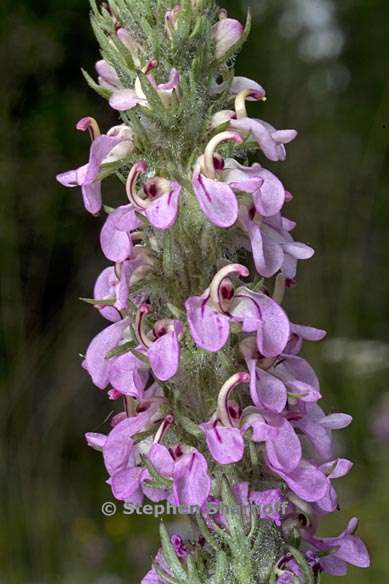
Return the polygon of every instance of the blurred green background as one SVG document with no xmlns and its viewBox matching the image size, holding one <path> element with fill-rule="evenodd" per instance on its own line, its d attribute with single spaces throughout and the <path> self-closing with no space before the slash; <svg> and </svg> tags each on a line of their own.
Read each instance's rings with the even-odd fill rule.
<svg viewBox="0 0 389 584">
<path fill-rule="evenodd" d="M 88 0 L 2 0 L 0 7 L 0 232 L 1 322 L 0 463 L 1 486 L 0 555 L 0 582 L 6 584 L 135 584 L 146 571 L 157 546 L 157 520 L 116 516 L 108 520 L 99 512 L 102 502 L 112 499 L 100 456 L 85 447 L 83 433 L 101 428 L 111 406 L 93 386 L 80 368 L 79 354 L 104 323 L 97 313 L 79 302 L 77 297 L 90 295 L 94 279 L 104 265 L 97 243 L 100 222 L 84 212 L 78 191 L 64 189 L 55 184 L 55 173 L 80 165 L 86 159 L 87 139 L 73 130 L 74 122 L 86 114 L 96 117 L 104 128 L 115 124 L 115 116 L 102 100 L 87 88 L 80 73 L 81 65 L 92 72 L 97 49 L 88 24 Z M 373 568 L 368 571 L 351 570 L 343 583 L 389 582 L 389 523 L 389 456 L 389 195 L 388 138 L 389 128 L 388 37 L 389 6 L 387 0 L 225 0 L 224 5 L 238 18 L 250 4 L 254 17 L 253 33 L 239 60 L 238 73 L 257 78 L 268 90 L 268 101 L 259 114 L 279 127 L 295 127 L 301 136 L 289 149 L 289 159 L 276 169 L 296 198 L 286 214 L 299 222 L 298 237 L 316 247 L 316 258 L 300 267 L 299 286 L 288 294 L 292 320 L 328 329 L 328 340 L 305 351 L 320 373 L 328 411 L 347 411 L 355 417 L 352 427 L 338 434 L 337 450 L 357 462 L 351 475 L 337 483 L 342 511 L 325 521 L 325 533 L 335 534 L 353 514 L 361 518 L 360 532 L 372 552 Z"/>
</svg>

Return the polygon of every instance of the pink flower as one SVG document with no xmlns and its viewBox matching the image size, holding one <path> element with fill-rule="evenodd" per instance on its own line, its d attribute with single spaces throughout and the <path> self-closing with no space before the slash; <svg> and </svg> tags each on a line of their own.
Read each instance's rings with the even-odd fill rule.
<svg viewBox="0 0 389 584">
<path fill-rule="evenodd" d="M 296 139 L 297 133 L 295 130 L 277 130 L 270 124 L 262 120 L 246 118 L 235 120 L 231 120 L 231 127 L 244 133 L 251 134 L 255 141 L 256 141 L 267 158 L 272 161 L 282 161 L 286 159 L 286 152 L 285 145 Z"/>
<path fill-rule="evenodd" d="M 118 111 L 128 111 L 138 105 L 145 107 L 149 107 L 147 99 L 143 91 L 139 78 L 135 80 L 134 88 L 125 88 L 115 73 L 110 70 L 105 61 L 99 61 L 96 66 L 100 78 L 108 89 L 112 89 L 112 93 L 109 102 L 112 108 Z M 150 61 L 143 71 L 147 76 L 150 83 L 156 91 L 166 108 L 172 107 L 177 101 L 177 92 L 180 80 L 180 76 L 177 70 L 173 68 L 170 73 L 169 79 L 166 83 L 158 84 L 151 72 L 158 64 L 154 61 Z"/>
<path fill-rule="evenodd" d="M 307 532 L 304 534 L 310 544 L 316 548 L 321 554 L 320 565 L 323 571 L 333 576 L 341 576 L 347 574 L 347 564 L 363 568 L 370 567 L 370 560 L 368 552 L 362 540 L 354 535 L 358 525 L 358 519 L 352 518 L 347 527 L 339 536 L 335 537 L 320 538 L 312 535 Z M 327 555 L 322 553 L 327 551 Z"/>
<path fill-rule="evenodd" d="M 215 55 L 217 59 L 221 59 L 233 46 L 237 44 L 241 37 L 244 29 L 241 23 L 234 19 L 223 17 L 213 26 L 213 34 L 216 44 L 216 51 Z"/>
<path fill-rule="evenodd" d="M 142 304 L 138 311 L 136 326 L 136 333 L 141 345 L 141 350 L 144 350 L 149 360 L 152 371 L 159 380 L 166 381 L 173 377 L 177 373 L 180 362 L 180 341 L 183 331 L 183 326 L 180 320 L 168 320 L 168 319 L 157 321 L 149 334 L 145 331 L 144 318 L 150 312 L 151 308 L 148 304 Z"/>
<path fill-rule="evenodd" d="M 141 196 L 137 191 L 136 183 L 139 176 L 147 171 L 147 164 L 142 161 L 135 164 L 132 168 L 128 176 L 126 189 L 128 197 L 131 203 L 136 210 L 147 218 L 147 219 L 154 228 L 161 231 L 169 229 L 176 221 L 179 208 L 179 201 L 182 188 L 176 181 L 170 181 L 160 177 L 155 177 L 147 180 L 144 184 L 144 196 Z"/>
<path fill-rule="evenodd" d="M 238 217 L 238 205 L 236 197 L 232 188 L 226 183 L 218 178 L 218 166 L 222 170 L 223 164 L 222 160 L 215 154 L 216 147 L 223 141 L 234 141 L 238 143 L 242 143 L 242 139 L 237 133 L 229 132 L 224 132 L 214 137 L 209 143 L 205 151 L 204 156 L 199 159 L 194 170 L 192 181 L 194 191 L 202 211 L 210 221 L 212 223 L 219 227 L 226 228 L 231 227 L 236 221 Z"/>
<path fill-rule="evenodd" d="M 128 128 L 124 129 L 121 126 L 113 128 L 105 135 L 101 135 L 96 121 L 92 118 L 83 118 L 78 123 L 76 127 L 81 131 L 85 131 L 89 130 L 92 138 L 92 143 L 90 151 L 89 162 L 80 168 L 57 175 L 57 179 L 62 185 L 70 188 L 78 186 L 81 186 L 85 209 L 93 214 L 97 214 L 101 209 L 102 205 L 101 188 L 101 182 L 98 177 L 103 165 L 106 165 L 126 157 L 134 148 L 133 133 Z"/>
<path fill-rule="evenodd" d="M 115 425 L 108 435 L 92 433 L 86 434 L 87 443 L 93 448 L 102 451 L 105 465 L 110 477 L 109 481 L 115 498 L 138 504 L 142 503 L 144 497 L 141 486 L 141 480 L 145 470 L 139 466 L 142 443 L 135 444 L 133 437 L 137 434 L 152 429 L 162 416 L 161 408 L 165 402 L 158 387 L 153 386 L 145 393 L 145 399 L 138 404 L 134 416 L 126 417 Z"/>
<path fill-rule="evenodd" d="M 288 278 L 292 280 L 296 274 L 298 260 L 305 260 L 310 258 L 314 255 L 314 250 L 305 244 L 294 241 L 290 233 L 295 224 L 277 214 L 271 217 L 262 216 L 258 213 L 254 204 L 252 205 L 241 205 L 239 216 L 239 223 L 248 236 L 256 268 L 258 273 L 266 278 L 271 277 L 276 274 L 279 270 Z"/>
<path fill-rule="evenodd" d="M 83 366 L 91 377 L 93 382 L 98 388 L 103 389 L 108 385 L 112 363 L 112 359 L 107 359 L 107 355 L 122 342 L 126 330 L 129 326 L 129 319 L 123 319 L 109 326 L 102 331 L 92 340 L 87 349 Z"/>
<path fill-rule="evenodd" d="M 248 382 L 249 376 L 246 372 L 236 374 L 226 381 L 219 393 L 218 404 L 218 409 L 209 421 L 199 425 L 205 435 L 208 448 L 214 459 L 220 464 L 231 464 L 239 461 L 243 458 L 244 448 L 243 432 L 239 428 L 241 413 L 239 408 L 236 403 L 229 400 L 230 394 L 237 386 Z"/>
<path fill-rule="evenodd" d="M 109 267 L 104 269 L 97 279 L 94 289 L 94 299 L 100 302 L 95 305 L 105 319 L 115 322 L 122 319 L 122 312 L 126 311 L 128 307 L 128 301 L 131 289 L 135 284 L 143 279 L 147 273 L 151 271 L 154 265 L 154 260 L 152 252 L 144 247 L 137 245 L 132 247 L 131 258 L 115 265 L 115 267 Z M 133 302 L 136 303 L 136 298 L 132 297 Z M 106 305 L 101 301 L 108 300 Z"/>
<path fill-rule="evenodd" d="M 177 445 L 169 449 L 160 444 L 154 444 L 146 456 L 160 475 L 166 479 L 171 479 L 171 486 L 165 489 L 156 488 L 147 486 L 147 480 L 151 478 L 146 471 L 142 479 L 143 481 L 143 490 L 147 497 L 153 501 L 158 501 L 166 499 L 173 505 L 197 506 L 201 507 L 208 497 L 211 486 L 211 481 L 209 476 L 207 463 L 204 457 L 194 448 L 183 445 Z"/>
<path fill-rule="evenodd" d="M 244 276 L 248 275 L 247 268 L 238 264 L 232 264 L 220 270 L 213 280 L 209 288 L 200 296 L 191 297 L 185 302 L 190 330 L 193 338 L 198 346 L 212 352 L 220 350 L 227 341 L 230 333 L 230 325 L 238 322 L 243 332 L 256 332 L 258 349 L 263 356 L 272 357 L 279 355 L 284 349 L 288 341 L 290 329 L 288 320 L 282 308 L 270 298 L 261 292 L 253 292 L 243 287 L 239 288 L 235 291 L 228 276 L 235 273 Z"/>
<path fill-rule="evenodd" d="M 136 215 L 134 209 L 131 205 L 125 205 L 117 208 L 108 215 L 101 232 L 100 241 L 103 253 L 110 260 L 116 262 L 123 262 L 131 258 L 133 250 L 133 244 L 131 236 L 131 232 L 136 230 L 141 226 L 141 222 Z"/>
</svg>

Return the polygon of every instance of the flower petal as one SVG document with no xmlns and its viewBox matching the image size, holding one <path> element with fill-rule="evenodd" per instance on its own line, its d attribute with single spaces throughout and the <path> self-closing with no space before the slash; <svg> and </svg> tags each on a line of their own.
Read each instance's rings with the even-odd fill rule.
<svg viewBox="0 0 389 584">
<path fill-rule="evenodd" d="M 266 357 L 274 357 L 280 355 L 283 351 L 289 339 L 290 329 L 289 321 L 283 309 L 273 300 L 264 294 L 258 294 L 258 302 L 261 313 L 261 320 L 257 332 L 257 344 L 259 352 Z"/>
<path fill-rule="evenodd" d="M 347 414 L 339 413 L 335 413 L 324 417 L 319 421 L 320 425 L 327 429 L 331 430 L 335 430 L 344 428 L 350 425 L 352 421 L 352 416 Z"/>
<path fill-rule="evenodd" d="M 256 269 L 259 274 L 266 278 L 271 277 L 281 268 L 284 260 L 284 253 L 281 245 L 268 236 L 255 221 L 252 220 L 243 208 L 239 216 L 242 222 L 247 231 L 250 241 Z"/>
<path fill-rule="evenodd" d="M 155 341 L 148 349 L 147 353 L 153 372 L 158 379 L 162 381 L 166 381 L 173 377 L 178 371 L 180 360 L 180 347 L 176 332 L 172 331 L 165 334 Z"/>
<path fill-rule="evenodd" d="M 198 168 L 194 173 L 192 182 L 194 190 L 200 206 L 203 212 L 211 223 L 219 227 L 224 228 L 231 227 L 237 221 L 238 215 L 238 205 L 236 197 L 231 187 L 221 181 L 209 179 L 200 173 Z"/>
<path fill-rule="evenodd" d="M 257 192 L 253 194 L 253 198 L 256 209 L 260 215 L 266 217 L 276 215 L 281 209 L 285 201 L 285 190 L 280 180 L 271 172 L 263 168 L 258 171 L 258 176 L 263 179 L 263 184 Z"/>
<path fill-rule="evenodd" d="M 287 484 L 292 491 L 305 501 L 310 502 L 318 501 L 324 497 L 330 485 L 328 478 L 318 469 L 307 461 L 302 460 L 297 468 L 290 473 L 285 473 L 279 469 L 274 469 L 279 476 L 284 479 Z"/>
<path fill-rule="evenodd" d="M 115 110 L 120 111 L 127 111 L 133 108 L 140 103 L 144 103 L 144 99 L 139 97 L 133 89 L 119 89 L 113 91 L 109 101 L 110 106 Z"/>
<path fill-rule="evenodd" d="M 229 18 L 225 18 L 218 21 L 213 27 L 213 34 L 216 44 L 216 51 L 215 53 L 216 59 L 220 59 L 238 42 L 242 35 L 244 30 L 242 24 L 237 20 Z"/>
<path fill-rule="evenodd" d="M 157 229 L 162 230 L 169 229 L 175 222 L 178 214 L 179 198 L 181 191 L 181 186 L 177 183 L 173 183 L 173 187 L 172 191 L 163 195 L 156 200 L 146 209 L 145 214 L 150 223 Z"/>
<path fill-rule="evenodd" d="M 102 207 L 101 181 L 97 181 L 93 183 L 86 185 L 82 185 L 81 189 L 82 191 L 83 201 L 85 209 L 90 213 L 94 215 L 98 214 Z"/>
<path fill-rule="evenodd" d="M 178 505 L 202 506 L 207 499 L 210 492 L 211 484 L 211 480 L 209 476 L 207 463 L 204 457 L 196 450 L 181 457 L 176 464 L 174 474 L 174 487 L 175 495 Z"/>
<path fill-rule="evenodd" d="M 243 458 L 244 448 L 244 441 L 241 433 L 238 428 L 228 428 L 218 423 L 209 422 L 199 426 L 204 431 L 208 448 L 214 459 L 220 464 L 231 464 L 239 461 Z"/>
<path fill-rule="evenodd" d="M 95 450 L 102 452 L 104 446 L 107 439 L 107 436 L 103 434 L 90 432 L 85 434 L 85 437 L 87 441 L 88 446 L 89 446 Z"/>
<path fill-rule="evenodd" d="M 224 346 L 228 339 L 230 331 L 229 318 L 215 311 L 207 305 L 207 300 L 209 296 L 208 292 L 200 296 L 189 297 L 185 304 L 188 321 L 192 337 L 197 346 L 211 352 L 217 352 Z"/>
<path fill-rule="evenodd" d="M 146 365 L 130 352 L 116 358 L 113 363 L 110 371 L 109 380 L 114 389 L 118 390 L 122 394 L 131 396 L 138 399 L 141 399 L 149 376 L 149 372 L 143 368 Z"/>
<path fill-rule="evenodd" d="M 100 167 L 103 161 L 113 149 L 117 145 L 121 142 L 121 138 L 112 137 L 105 135 L 101 135 L 94 140 L 91 145 L 89 161 L 87 171 L 83 182 L 84 186 L 93 183 L 96 179 L 100 171 Z"/>
<path fill-rule="evenodd" d="M 138 504 L 142 503 L 143 499 L 143 495 L 140 488 L 140 480 L 143 470 L 142 468 L 132 467 L 134 468 L 124 469 L 115 473 L 112 477 L 111 482 L 112 492 L 116 499 L 129 502 L 129 503 Z"/>
<path fill-rule="evenodd" d="M 292 426 L 287 420 L 280 418 L 274 424 L 278 431 L 276 437 L 266 443 L 266 448 L 267 456 L 273 468 L 280 469 L 287 474 L 291 472 L 300 464 L 302 453 L 302 449 L 300 441 Z"/>
<path fill-rule="evenodd" d="M 111 325 L 99 333 L 92 341 L 87 349 L 84 366 L 92 378 L 94 384 L 103 390 L 107 385 L 109 381 L 109 373 L 112 365 L 112 361 L 106 358 L 106 355 L 120 343 L 125 329 L 128 325 L 128 321 L 122 320 Z"/>
<path fill-rule="evenodd" d="M 254 360 L 250 370 L 250 393 L 254 404 L 263 409 L 264 408 L 272 412 L 281 413 L 285 407 L 287 400 L 287 391 L 283 382 L 276 377 L 260 368 L 256 368 Z"/>
<path fill-rule="evenodd" d="M 101 247 L 104 254 L 109 260 L 116 262 L 122 262 L 131 257 L 133 246 L 131 237 L 129 233 L 117 229 L 117 223 L 124 213 L 123 208 L 120 207 L 109 214 L 102 228 L 100 238 Z"/>
</svg>

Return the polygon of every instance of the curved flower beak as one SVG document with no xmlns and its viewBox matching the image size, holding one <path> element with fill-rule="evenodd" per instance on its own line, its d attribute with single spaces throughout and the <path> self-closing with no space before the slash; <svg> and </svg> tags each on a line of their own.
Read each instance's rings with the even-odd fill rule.
<svg viewBox="0 0 389 584">
<path fill-rule="evenodd" d="M 97 122 L 94 118 L 90 117 L 85 117 L 79 120 L 76 125 L 76 129 L 84 132 L 89 131 L 92 142 L 101 135 L 101 132 Z"/>
<path fill-rule="evenodd" d="M 219 393 L 218 400 L 217 412 L 217 416 L 222 422 L 226 427 L 234 427 L 234 422 L 231 417 L 229 406 L 229 398 L 233 390 L 240 384 L 249 383 L 250 379 L 250 375 L 246 372 L 241 372 L 235 374 L 225 382 Z"/>
<path fill-rule="evenodd" d="M 127 178 L 126 185 L 126 192 L 129 200 L 134 206 L 138 210 L 143 210 L 147 208 L 148 202 L 140 196 L 137 192 L 137 180 L 139 176 L 147 171 L 148 167 L 146 161 L 141 161 L 134 164 L 129 173 Z"/>
<path fill-rule="evenodd" d="M 214 163 L 219 160 L 216 154 L 216 149 L 219 144 L 224 141 L 233 141 L 241 144 L 243 140 L 239 134 L 235 132 L 222 132 L 214 137 L 206 147 L 204 155 L 199 161 L 195 168 L 192 180 L 193 189 L 203 212 L 212 223 L 221 228 L 227 228 L 233 225 L 236 221 L 238 217 L 238 205 L 235 194 L 229 185 L 222 181 L 217 179 L 217 171 Z"/>
<path fill-rule="evenodd" d="M 249 101 L 257 101 L 260 99 L 265 100 L 266 96 L 266 91 L 261 85 L 254 81 L 245 77 L 238 77 L 233 78 L 231 89 L 231 95 L 236 96 L 240 93 L 245 90 L 249 90 L 253 95 L 248 95 L 246 99 Z"/>
<path fill-rule="evenodd" d="M 210 298 L 214 305 L 218 307 L 220 311 L 225 313 L 228 312 L 234 293 L 234 289 L 231 282 L 228 278 L 230 275 L 237 274 L 242 277 L 249 277 L 249 269 L 240 264 L 231 264 L 221 269 L 214 277 L 210 285 Z"/>
<path fill-rule="evenodd" d="M 144 186 L 144 191 L 147 198 L 141 197 L 137 190 L 136 182 L 139 176 L 143 173 L 147 171 L 147 165 L 144 161 L 140 161 L 133 166 L 127 178 L 126 190 L 129 199 L 136 209 L 144 214 L 155 229 L 164 230 L 169 229 L 175 222 L 177 218 L 179 206 L 179 200 L 182 188 L 177 182 L 168 180 L 160 177 L 155 177 L 147 181 Z"/>
</svg>

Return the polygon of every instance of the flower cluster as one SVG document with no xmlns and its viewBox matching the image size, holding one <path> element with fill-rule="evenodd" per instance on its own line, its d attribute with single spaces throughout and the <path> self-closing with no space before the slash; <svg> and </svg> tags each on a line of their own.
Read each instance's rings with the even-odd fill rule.
<svg viewBox="0 0 389 584">
<path fill-rule="evenodd" d="M 96 386 L 120 406 L 107 434 L 87 433 L 88 445 L 102 453 L 110 487 L 118 500 L 140 505 L 146 499 L 199 507 L 199 539 L 186 545 L 177 534 L 170 539 L 164 531 L 162 548 L 143 584 L 187 581 L 190 574 L 193 582 L 249 582 L 261 567 L 254 552 L 262 537 L 272 541 L 264 581 L 287 583 L 315 581 L 322 570 L 333 575 L 345 575 L 348 564 L 367 568 L 370 559 L 362 541 L 354 535 L 357 523 L 354 518 L 340 537 L 322 538 L 316 534 L 320 517 L 338 509 L 333 480 L 348 474 L 353 463 L 333 453 L 332 432 L 350 425 L 351 417 L 341 413 L 326 415 L 318 404 L 321 395 L 318 377 L 300 353 L 305 341 L 321 341 L 325 331 L 292 323 L 282 306 L 285 290 L 296 285 L 297 262 L 311 258 L 314 249 L 291 236 L 296 224 L 282 214 L 292 197 L 277 176 L 257 162 L 249 165 L 248 154 L 258 151 L 272 163 L 286 159 L 286 146 L 297 137 L 294 129 L 279 130 L 263 120 L 248 116 L 246 101 L 259 108 L 267 98 L 263 87 L 250 79 L 234 76 L 231 61 L 249 31 L 208 0 L 183 0 L 177 4 L 145 2 L 139 22 L 133 22 L 132 0 L 94 6 L 93 20 L 104 58 L 96 63 L 97 82 L 87 79 L 121 117 L 121 122 L 103 134 L 94 118 L 82 118 L 76 128 L 91 135 L 89 162 L 80 168 L 58 175 L 58 181 L 67 187 L 81 186 L 85 208 L 91 214 L 107 213 L 100 235 L 101 251 L 111 263 L 97 278 L 92 299 L 87 299 L 109 323 L 89 344 L 82 364 Z M 242 505 L 264 503 L 274 506 L 264 517 L 208 516 L 207 503 L 218 500 Z M 116 208 L 102 204 L 102 180 L 114 173 L 122 181 L 122 203 Z M 194 558 L 203 554 L 203 574 Z M 247 562 L 236 561 L 246 553 Z"/>
</svg>

